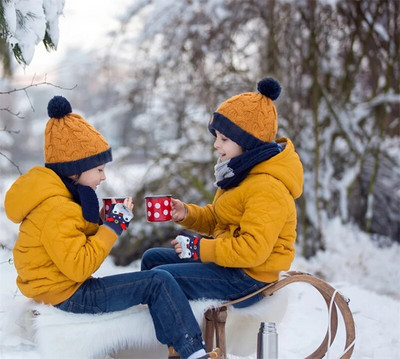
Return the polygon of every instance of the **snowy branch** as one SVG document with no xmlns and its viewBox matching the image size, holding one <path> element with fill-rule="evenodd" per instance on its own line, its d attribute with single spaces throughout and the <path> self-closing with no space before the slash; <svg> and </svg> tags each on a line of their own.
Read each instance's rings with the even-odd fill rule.
<svg viewBox="0 0 400 359">
<path fill-rule="evenodd" d="M 59 38 L 58 18 L 62 13 L 64 6 L 65 0 L 47 1 L 42 0 L 34 1 L 26 1 L 8 0 L 6 1 L 0 0 L 0 28 L 5 41 L 11 46 L 15 58 L 20 64 L 29 65 L 32 60 L 36 45 L 42 41 L 47 50 L 56 48 Z"/>
</svg>

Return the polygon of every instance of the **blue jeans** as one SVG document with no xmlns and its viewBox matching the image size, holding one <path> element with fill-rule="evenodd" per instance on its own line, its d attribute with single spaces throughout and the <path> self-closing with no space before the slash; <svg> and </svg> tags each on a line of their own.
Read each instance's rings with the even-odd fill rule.
<svg viewBox="0 0 400 359">
<path fill-rule="evenodd" d="M 268 283 L 258 281 L 252 278 L 239 268 L 231 268 L 219 266 L 214 263 L 208 263 L 196 262 L 186 259 L 180 259 L 174 249 L 162 248 L 153 248 L 147 250 L 142 257 L 141 266 L 141 270 L 164 271 L 171 273 L 189 300 L 202 299 L 218 299 L 228 301 L 240 298 L 253 292 L 268 284 Z M 235 307 L 245 307 L 255 303 L 263 298 L 261 294 L 259 294 L 235 305 Z"/>
<path fill-rule="evenodd" d="M 55 306 L 64 311 L 76 313 L 103 313 L 120 311 L 139 304 L 147 304 L 154 323 L 157 339 L 162 343 L 173 347 L 184 359 L 196 351 L 204 348 L 204 344 L 201 331 L 186 297 L 172 275 L 164 271 L 142 271 L 137 272 L 121 274 L 99 278 L 91 278 L 85 281 L 81 286 L 70 298 Z"/>
</svg>

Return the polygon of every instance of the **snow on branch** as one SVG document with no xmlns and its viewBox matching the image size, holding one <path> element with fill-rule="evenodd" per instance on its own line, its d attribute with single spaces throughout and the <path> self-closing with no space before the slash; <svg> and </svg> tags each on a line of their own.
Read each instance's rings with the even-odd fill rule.
<svg viewBox="0 0 400 359">
<path fill-rule="evenodd" d="M 56 49 L 58 43 L 59 37 L 58 18 L 62 13 L 64 6 L 65 0 L 32 0 L 28 1 L 18 0 L 0 0 L 0 25 L 1 35 L 12 48 L 15 58 L 20 64 L 29 65 L 32 60 L 34 54 L 35 46 L 42 41 L 47 49 Z"/>
</svg>

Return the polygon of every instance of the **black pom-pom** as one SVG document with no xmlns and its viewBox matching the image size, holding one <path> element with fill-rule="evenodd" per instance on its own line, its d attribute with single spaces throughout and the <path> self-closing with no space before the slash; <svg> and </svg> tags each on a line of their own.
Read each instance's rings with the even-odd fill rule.
<svg viewBox="0 0 400 359">
<path fill-rule="evenodd" d="M 68 100 L 62 96 L 55 96 L 49 101 L 47 109 L 48 113 L 48 114 L 50 118 L 57 118 L 59 119 L 72 112 L 72 108 Z"/>
<path fill-rule="evenodd" d="M 281 87 L 279 83 L 279 82 L 272 78 L 265 78 L 257 83 L 257 90 L 263 95 L 269 98 L 274 101 L 278 98 L 281 92 Z"/>
</svg>

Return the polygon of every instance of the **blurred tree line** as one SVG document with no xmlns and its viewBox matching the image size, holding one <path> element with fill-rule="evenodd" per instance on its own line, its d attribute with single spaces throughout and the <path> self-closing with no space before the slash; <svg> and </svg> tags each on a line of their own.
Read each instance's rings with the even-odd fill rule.
<svg viewBox="0 0 400 359">
<path fill-rule="evenodd" d="M 143 187 L 136 190 L 139 199 L 145 192 L 163 192 L 167 180 L 169 192 L 184 201 L 205 204 L 213 198 L 213 165 L 216 158 L 210 157 L 212 139 L 205 129 L 209 118 L 219 103 L 237 93 L 255 90 L 255 83 L 266 76 L 276 77 L 282 84 L 283 92 L 277 103 L 279 122 L 278 136 L 287 136 L 292 139 L 303 161 L 305 172 L 304 194 L 298 201 L 298 239 L 302 254 L 308 258 L 324 246 L 324 222 L 339 215 L 343 222 L 355 222 L 363 231 L 388 237 L 395 241 L 400 239 L 399 146 L 400 60 L 400 3 L 396 0 L 362 0 L 314 1 L 257 0 L 229 1 L 183 0 L 179 1 L 143 1 L 133 4 L 123 21 L 124 34 L 119 34 L 121 53 L 135 53 L 135 59 L 119 57 L 118 63 L 128 66 L 127 77 L 132 82 L 127 98 L 131 104 L 130 131 L 122 130 L 121 134 L 126 140 L 125 144 L 140 152 L 145 147 L 149 158 L 161 169 L 162 176 L 143 182 Z M 120 244 L 121 252 L 126 252 L 133 241 L 127 237 Z M 193 158 L 191 154 L 195 143 L 203 156 Z M 173 148 L 164 145 L 172 142 Z"/>
<path fill-rule="evenodd" d="M 396 0 L 297 0 L 134 0 L 121 19 L 121 31 L 115 34 L 101 65 L 95 58 L 92 66 L 78 73 L 85 90 L 67 96 L 75 106 L 93 115 L 96 127 L 105 132 L 116 149 L 114 167 L 146 164 L 146 170 L 141 183 L 130 184 L 128 176 L 124 181 L 135 201 L 135 226 L 130 227 L 131 233 L 121 238 L 112 253 L 118 264 L 126 264 L 140 257 L 145 249 L 157 245 L 166 245 L 179 229 L 172 223 L 150 224 L 144 219 L 143 197 L 147 194 L 170 194 L 184 201 L 202 205 L 210 202 L 215 192 L 213 167 L 216 159 L 212 146 L 213 138 L 207 131 L 208 120 L 221 102 L 240 92 L 255 91 L 257 82 L 268 75 L 281 82 L 283 91 L 276 103 L 279 121 L 278 136 L 291 137 L 303 162 L 305 173 L 304 195 L 298 200 L 298 247 L 302 255 L 310 257 L 324 247 L 325 223 L 338 215 L 344 223 L 354 223 L 373 237 L 400 241 L 400 55 L 400 2 Z M 111 181 L 106 182 L 106 192 L 115 194 Z"/>
</svg>

